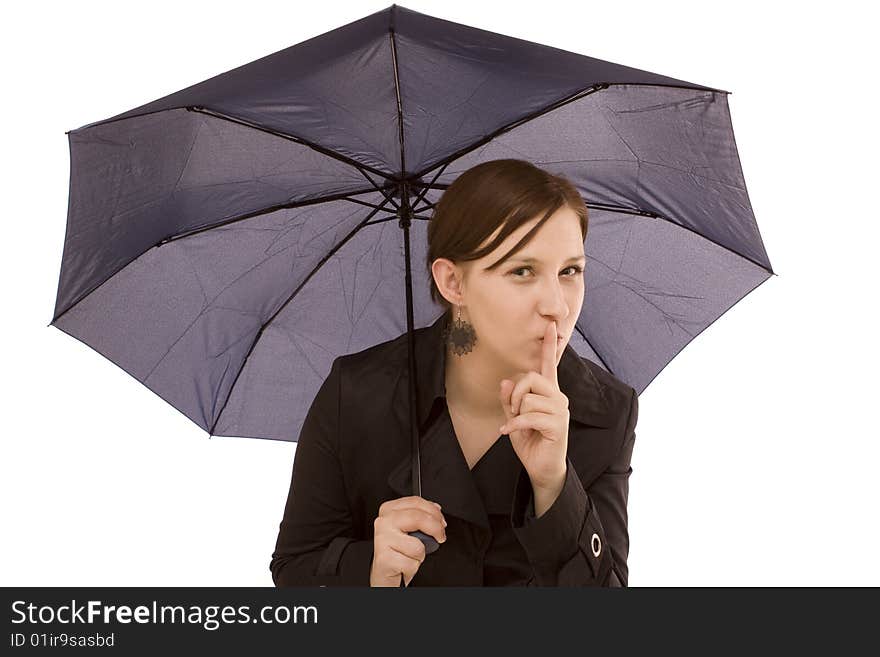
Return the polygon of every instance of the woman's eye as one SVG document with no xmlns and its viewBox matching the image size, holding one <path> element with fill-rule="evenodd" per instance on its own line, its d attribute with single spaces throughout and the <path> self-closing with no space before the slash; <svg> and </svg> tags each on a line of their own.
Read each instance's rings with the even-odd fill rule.
<svg viewBox="0 0 880 657">
<path fill-rule="evenodd" d="M 566 271 L 570 269 L 574 270 L 573 274 L 569 274 L 570 277 L 574 277 L 583 272 L 583 268 L 579 266 L 571 266 L 562 271 Z M 523 278 L 523 276 L 518 276 L 516 272 L 525 271 L 529 271 L 532 269 L 529 267 L 522 267 L 509 272 L 517 277 Z"/>
</svg>

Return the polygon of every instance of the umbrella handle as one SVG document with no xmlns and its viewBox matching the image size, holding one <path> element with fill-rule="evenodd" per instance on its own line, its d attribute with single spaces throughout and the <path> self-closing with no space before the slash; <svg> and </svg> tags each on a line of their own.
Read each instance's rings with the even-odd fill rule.
<svg viewBox="0 0 880 657">
<path fill-rule="evenodd" d="M 409 535 L 419 538 L 425 546 L 426 554 L 430 554 L 434 552 L 439 548 L 439 544 L 435 538 L 419 530 L 408 532 Z"/>
<path fill-rule="evenodd" d="M 434 553 L 439 547 L 439 543 L 433 537 L 418 530 L 408 532 L 408 534 L 419 538 L 425 546 L 426 554 Z M 399 587 L 406 587 L 404 575 L 402 573 Z"/>
<path fill-rule="evenodd" d="M 425 544 L 425 554 L 430 554 L 437 551 L 440 546 L 436 538 L 418 530 L 410 532 L 407 532 L 410 536 L 414 536 Z M 397 588 L 406 588 L 406 581 L 404 580 L 403 573 L 400 573 L 400 586 Z"/>
</svg>

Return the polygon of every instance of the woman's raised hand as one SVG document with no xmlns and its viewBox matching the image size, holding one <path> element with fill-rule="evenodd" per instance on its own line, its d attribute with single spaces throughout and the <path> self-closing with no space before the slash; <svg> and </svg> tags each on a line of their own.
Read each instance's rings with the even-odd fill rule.
<svg viewBox="0 0 880 657">
<path fill-rule="evenodd" d="M 565 477 L 569 419 L 569 400 L 559 387 L 557 375 L 558 348 L 556 325 L 552 322 L 546 327 L 542 349 L 541 372 L 529 371 L 515 382 L 505 379 L 501 381 L 499 395 L 507 420 L 499 430 L 509 434 L 512 446 L 527 472 L 534 486 L 551 488 Z"/>
<path fill-rule="evenodd" d="M 440 505 L 418 496 L 407 496 L 384 502 L 379 509 L 379 514 L 374 522 L 374 548 L 370 576 L 370 587 L 399 587 L 401 575 L 404 575 L 404 583 L 408 586 L 426 556 L 424 543 L 417 536 L 410 536 L 408 532 L 418 530 L 431 535 L 441 544 L 446 540 L 446 522 L 440 510 Z"/>
</svg>

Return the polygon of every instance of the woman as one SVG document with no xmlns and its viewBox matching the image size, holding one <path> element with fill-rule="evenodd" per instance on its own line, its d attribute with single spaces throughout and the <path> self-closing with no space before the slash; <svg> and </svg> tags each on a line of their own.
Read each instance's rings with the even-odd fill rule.
<svg viewBox="0 0 880 657">
<path fill-rule="evenodd" d="M 587 208 L 571 183 L 521 160 L 508 159 L 486 162 L 461 173 L 440 198 L 428 228 L 428 267 L 432 298 L 446 309 L 437 321 L 415 331 L 422 497 L 412 496 L 407 335 L 336 359 L 310 409 L 298 440 L 291 486 L 270 568 L 276 586 L 305 585 L 628 586 L 627 495 L 638 410 L 636 391 L 567 346 L 583 307 Z M 441 547 L 428 556 L 414 529 L 435 536 Z"/>
</svg>

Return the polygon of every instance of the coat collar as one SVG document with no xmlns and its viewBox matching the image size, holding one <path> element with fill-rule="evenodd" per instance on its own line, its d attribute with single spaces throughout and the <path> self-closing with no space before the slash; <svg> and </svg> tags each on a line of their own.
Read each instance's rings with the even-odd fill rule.
<svg viewBox="0 0 880 657">
<path fill-rule="evenodd" d="M 489 528 L 487 512 L 509 512 L 514 490 L 509 484 L 518 478 L 511 475 L 510 467 L 522 469 L 507 435 L 502 435 L 473 468 L 491 469 L 491 477 L 499 477 L 501 486 L 481 497 L 473 472 L 469 468 L 456 436 L 445 402 L 446 391 L 445 384 L 446 350 L 442 334 L 450 315 L 448 309 L 430 325 L 413 331 L 417 379 L 417 416 L 421 431 L 420 450 L 422 497 L 442 504 L 443 511 L 484 527 Z M 568 343 L 558 366 L 557 374 L 560 390 L 569 398 L 569 412 L 572 423 L 569 434 L 570 441 L 580 429 L 578 425 L 608 428 L 614 424 L 603 386 L 589 367 Z M 399 496 L 412 495 L 411 460 L 407 406 L 409 393 L 407 376 L 401 376 L 396 395 L 397 416 L 403 425 L 401 434 L 407 442 L 406 454 L 389 475 L 388 483 Z M 400 339 L 405 344 L 406 335 Z M 405 361 L 403 370 L 408 372 Z"/>
</svg>

